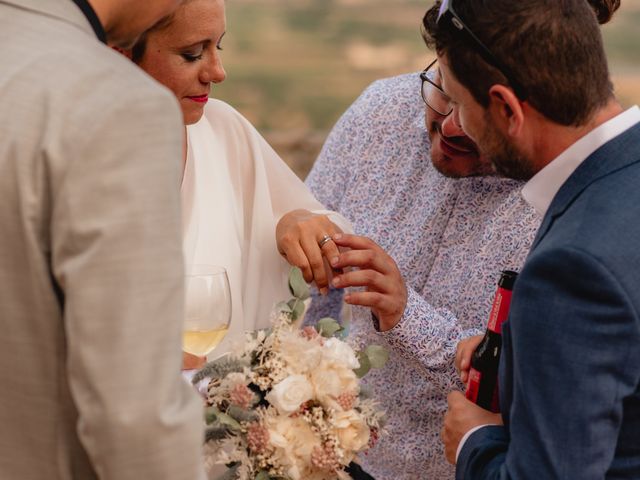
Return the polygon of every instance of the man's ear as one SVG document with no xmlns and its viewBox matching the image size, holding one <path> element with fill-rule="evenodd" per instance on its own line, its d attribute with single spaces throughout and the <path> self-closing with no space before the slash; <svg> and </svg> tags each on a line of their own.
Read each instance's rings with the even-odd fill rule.
<svg viewBox="0 0 640 480">
<path fill-rule="evenodd" d="M 521 102 L 512 90 L 504 85 L 496 84 L 489 89 L 489 98 L 490 102 L 489 109 L 495 121 L 500 122 L 503 126 L 510 136 L 517 136 L 522 130 L 524 123 L 524 113 Z"/>
<path fill-rule="evenodd" d="M 132 50 L 130 49 L 124 49 L 120 47 L 113 45 L 111 45 L 111 48 L 116 51 L 128 58 L 130 61 L 132 58 Z"/>
</svg>

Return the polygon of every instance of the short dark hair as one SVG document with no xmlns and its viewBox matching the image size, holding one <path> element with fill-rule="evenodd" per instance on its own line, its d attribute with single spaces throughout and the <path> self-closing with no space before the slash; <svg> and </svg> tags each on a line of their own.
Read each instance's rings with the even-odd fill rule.
<svg viewBox="0 0 640 480">
<path fill-rule="evenodd" d="M 563 125 L 580 126 L 587 122 L 596 111 L 607 103 L 613 96 L 613 88 L 610 78 L 599 25 L 609 20 L 620 4 L 620 0 L 454 0 L 456 13 L 494 55 L 510 68 L 527 92 L 527 101 L 548 119 Z M 484 61 L 481 55 L 469 44 L 467 39 L 447 24 L 438 24 L 438 13 L 441 1 L 437 0 L 435 5 L 423 17 L 422 34 L 427 45 L 446 57 L 455 76 L 471 93 L 477 102 L 486 108 L 489 103 L 488 91 L 493 84 L 509 85 L 507 78 L 496 68 Z"/>
</svg>

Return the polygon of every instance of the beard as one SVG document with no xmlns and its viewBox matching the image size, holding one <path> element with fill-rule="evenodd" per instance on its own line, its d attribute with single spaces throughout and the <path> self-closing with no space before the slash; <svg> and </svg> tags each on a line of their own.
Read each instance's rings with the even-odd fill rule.
<svg viewBox="0 0 640 480">
<path fill-rule="evenodd" d="M 489 114 L 486 111 L 484 117 L 485 129 L 478 143 L 483 155 L 490 159 L 496 173 L 500 176 L 517 180 L 528 180 L 538 173 L 531 160 L 519 152 L 515 145 L 500 131 L 494 127 Z"/>
<path fill-rule="evenodd" d="M 495 175 L 493 167 L 486 157 L 481 156 L 476 145 L 466 136 L 447 138 L 448 143 L 462 150 L 462 152 L 447 155 L 443 151 L 439 143 L 444 135 L 442 131 L 441 123 L 437 121 L 432 121 L 428 123 L 428 133 L 431 145 L 431 151 L 430 153 L 432 166 L 441 174 L 449 178 L 463 178 L 479 176 Z"/>
</svg>

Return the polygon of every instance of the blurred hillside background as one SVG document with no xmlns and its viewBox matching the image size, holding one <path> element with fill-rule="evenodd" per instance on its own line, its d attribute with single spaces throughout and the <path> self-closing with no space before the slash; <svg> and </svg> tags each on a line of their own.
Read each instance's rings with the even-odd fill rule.
<svg viewBox="0 0 640 480">
<path fill-rule="evenodd" d="M 228 76 L 227 81 L 213 89 L 212 96 L 225 100 L 244 114 L 258 129 L 300 177 L 304 178 L 311 167 L 329 131 L 341 114 L 370 82 L 380 78 L 423 69 L 434 55 L 423 45 L 419 28 L 422 17 L 433 0 L 227 0 L 227 34 L 223 42 L 223 59 Z M 622 0 L 622 6 L 609 24 L 604 27 L 604 35 L 617 93 L 625 105 L 640 104 L 640 0 Z"/>
</svg>

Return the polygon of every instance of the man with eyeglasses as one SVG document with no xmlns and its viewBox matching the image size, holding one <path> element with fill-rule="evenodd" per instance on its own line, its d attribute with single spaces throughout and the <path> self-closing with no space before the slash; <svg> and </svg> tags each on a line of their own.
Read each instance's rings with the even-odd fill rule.
<svg viewBox="0 0 640 480">
<path fill-rule="evenodd" d="M 540 220 L 536 213 L 520 196 L 521 182 L 494 177 L 491 164 L 479 154 L 477 147 L 452 120 L 450 99 L 442 92 L 438 64 L 433 62 L 425 71 L 379 81 L 369 87 L 336 124 L 306 182 L 319 200 L 351 219 L 360 237 L 345 236 L 336 243 L 354 248 L 341 256 L 336 266 L 358 266 L 359 271 L 337 276 L 338 287 L 362 285 L 367 292 L 347 292 L 346 302 L 363 304 L 353 307 L 349 338 L 358 344 L 382 343 L 392 355 L 385 369 L 371 371 L 364 379 L 388 414 L 387 434 L 376 447 L 362 458 L 363 467 L 376 478 L 404 480 L 452 479 L 455 469 L 446 462 L 439 436 L 449 391 L 461 387 L 453 366 L 456 344 L 462 339 L 484 331 L 500 270 L 521 267 Z M 341 291 L 332 290 L 328 299 L 315 298 L 307 319 L 339 314 Z"/>
<path fill-rule="evenodd" d="M 637 250 L 640 237 L 640 111 L 637 106 L 624 110 L 614 97 L 598 23 L 608 20 L 621 3 L 617 0 L 592 0 L 598 19 L 584 0 L 494 0 L 490 2 L 446 0 L 425 21 L 425 34 L 441 61 L 442 87 L 452 100 L 452 117 L 475 139 L 502 175 L 527 181 L 522 194 L 544 219 L 514 288 L 509 319 L 502 327 L 503 345 L 499 381 L 503 427 L 459 392 L 452 392 L 442 434 L 448 459 L 457 462 L 456 479 L 640 479 L 640 257 Z"/>
</svg>

